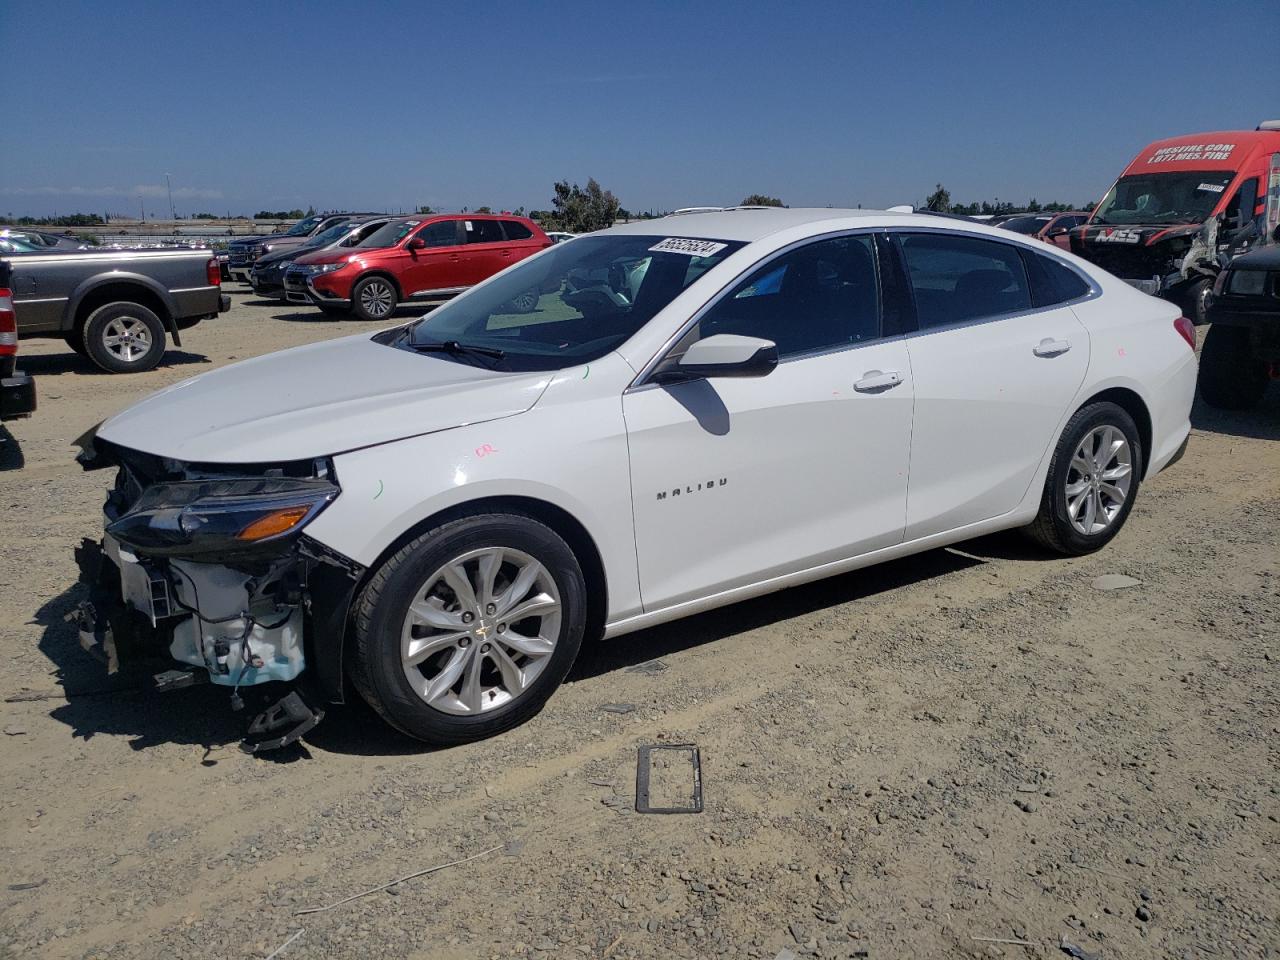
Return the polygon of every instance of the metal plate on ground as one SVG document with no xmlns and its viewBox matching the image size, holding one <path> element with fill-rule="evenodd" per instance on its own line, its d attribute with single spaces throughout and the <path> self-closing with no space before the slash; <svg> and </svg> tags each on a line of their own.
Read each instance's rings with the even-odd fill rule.
<svg viewBox="0 0 1280 960">
<path fill-rule="evenodd" d="M 636 785 L 636 812 L 656 814 L 699 813 L 703 811 L 703 799 L 699 748 L 694 744 L 642 745 L 638 750 Z"/>
</svg>

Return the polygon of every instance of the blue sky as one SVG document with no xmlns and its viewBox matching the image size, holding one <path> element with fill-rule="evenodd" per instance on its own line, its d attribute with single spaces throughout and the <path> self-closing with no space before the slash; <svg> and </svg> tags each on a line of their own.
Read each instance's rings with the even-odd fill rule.
<svg viewBox="0 0 1280 960">
<path fill-rule="evenodd" d="M 595 177 L 633 210 L 736 202 L 761 191 L 793 205 L 881 206 L 918 201 L 940 180 L 958 201 L 989 198 L 1085 201 L 1099 197 L 1133 154 L 1153 138 L 1203 130 L 1248 129 L 1280 112 L 1280 3 L 1105 2 L 725 3 L 351 3 L 94 3 L 0 0 L 0 56 L 6 79 L 0 213 L 137 212 L 139 192 L 149 211 L 168 213 L 164 174 L 171 173 L 177 212 L 251 213 L 265 208 L 549 207 L 553 180 Z"/>
</svg>

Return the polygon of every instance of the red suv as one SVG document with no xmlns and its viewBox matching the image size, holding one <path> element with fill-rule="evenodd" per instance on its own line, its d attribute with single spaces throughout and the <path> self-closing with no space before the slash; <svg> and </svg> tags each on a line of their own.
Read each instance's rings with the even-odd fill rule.
<svg viewBox="0 0 1280 960">
<path fill-rule="evenodd" d="M 399 303 L 407 301 L 438 301 L 450 298 L 524 258 L 552 245 L 552 240 L 532 220 L 511 215 L 435 214 L 393 220 L 353 247 L 304 255 L 289 267 L 284 278 L 286 298 L 289 302 L 315 304 L 328 313 L 351 313 L 361 319 L 375 321 L 388 318 Z M 512 302 L 517 312 L 535 309 L 540 291 L 532 290 Z"/>
</svg>

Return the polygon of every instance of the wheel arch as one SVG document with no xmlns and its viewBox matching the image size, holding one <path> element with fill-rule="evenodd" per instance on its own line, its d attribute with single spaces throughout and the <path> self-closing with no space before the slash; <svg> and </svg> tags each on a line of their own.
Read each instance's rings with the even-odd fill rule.
<svg viewBox="0 0 1280 960">
<path fill-rule="evenodd" d="M 351 283 L 351 299 L 354 304 L 355 288 L 360 282 L 373 277 L 380 277 L 390 282 L 397 294 L 397 299 L 402 302 L 405 298 L 403 289 L 395 275 L 384 268 L 375 267 L 361 272 Z"/>
<path fill-rule="evenodd" d="M 345 623 L 340 636 L 318 646 L 314 653 L 324 661 L 315 667 L 324 695 L 335 702 L 343 702 L 343 677 L 349 670 L 348 658 L 353 647 L 347 640 L 356 599 L 369 580 L 385 561 L 412 540 L 445 523 L 465 517 L 488 513 L 505 512 L 527 516 L 547 526 L 565 540 L 580 564 L 586 584 L 587 619 L 584 637 L 588 642 L 603 637 L 608 608 L 608 582 L 602 555 L 596 542 L 582 522 L 562 507 L 540 498 L 518 495 L 493 495 L 450 505 L 435 512 L 412 525 L 385 547 L 363 572 L 351 591 L 351 604 L 344 617 Z"/>
<path fill-rule="evenodd" d="M 1076 412 L 1092 404 L 1102 402 L 1112 402 L 1126 411 L 1134 421 L 1138 429 L 1142 452 L 1141 476 L 1145 479 L 1150 462 L 1154 452 L 1152 448 L 1153 438 L 1153 423 L 1149 409 L 1144 399 L 1135 391 L 1127 387 L 1113 386 L 1093 394 L 1076 408 Z"/>
<path fill-rule="evenodd" d="M 79 330 L 93 311 L 111 302 L 134 302 L 151 309 L 167 327 L 175 312 L 175 306 L 167 291 L 148 278 L 124 274 L 114 276 L 110 279 L 88 281 L 73 294 L 68 305 L 64 326 L 68 331 Z"/>
</svg>

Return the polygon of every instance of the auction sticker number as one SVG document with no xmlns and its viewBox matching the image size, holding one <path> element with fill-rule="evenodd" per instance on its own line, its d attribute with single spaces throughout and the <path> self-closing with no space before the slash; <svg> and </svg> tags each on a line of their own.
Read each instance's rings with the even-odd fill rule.
<svg viewBox="0 0 1280 960">
<path fill-rule="evenodd" d="M 649 252 L 661 253 L 665 252 L 682 254 L 693 257 L 705 257 L 712 256 L 726 248 L 727 244 L 704 240 L 681 238 L 668 238 L 649 248 Z"/>
</svg>

